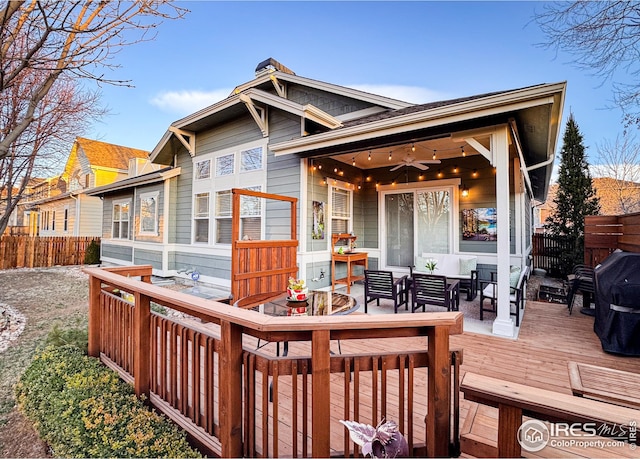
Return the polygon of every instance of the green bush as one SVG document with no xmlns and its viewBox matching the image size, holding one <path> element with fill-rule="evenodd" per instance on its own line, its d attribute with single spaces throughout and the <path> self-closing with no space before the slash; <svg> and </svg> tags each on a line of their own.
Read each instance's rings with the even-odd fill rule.
<svg viewBox="0 0 640 459">
<path fill-rule="evenodd" d="M 57 457 L 203 457 L 188 445 L 185 434 L 166 418 L 148 408 L 133 393 L 132 387 L 119 379 L 116 373 L 105 367 L 95 358 L 88 357 L 75 346 L 68 345 L 60 347 L 50 346 L 38 352 L 16 386 L 16 398 L 20 409 L 34 424 L 41 438 L 46 441 Z"/>
<path fill-rule="evenodd" d="M 46 346 L 50 346 L 59 347 L 67 345 L 72 345 L 77 347 L 82 350 L 85 355 L 88 351 L 88 329 L 86 325 L 83 326 L 76 320 L 76 327 L 72 328 L 61 328 L 59 324 L 54 325 L 53 329 L 48 333 L 45 343 Z"/>
<path fill-rule="evenodd" d="M 84 264 L 92 265 L 93 264 L 100 264 L 100 244 L 97 240 L 93 239 L 87 248 L 85 253 Z"/>
</svg>

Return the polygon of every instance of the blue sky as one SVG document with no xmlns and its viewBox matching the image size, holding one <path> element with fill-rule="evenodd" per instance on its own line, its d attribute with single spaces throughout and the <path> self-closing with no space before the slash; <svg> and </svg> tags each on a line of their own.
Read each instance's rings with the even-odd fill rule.
<svg viewBox="0 0 640 459">
<path fill-rule="evenodd" d="M 160 26 L 155 40 L 123 49 L 114 59 L 122 68 L 106 76 L 132 80 L 135 88 L 102 86 L 103 101 L 112 114 L 95 124 L 85 137 L 152 151 L 172 121 L 227 97 L 234 87 L 253 79 L 256 65 L 263 60 L 272 57 L 302 76 L 369 91 L 418 103 L 517 88 L 535 84 L 568 81 L 562 129 L 571 110 L 583 135 L 590 163 L 594 163 L 598 145 L 606 139 L 613 140 L 622 130 L 620 111 L 612 108 L 611 84 L 570 66 L 570 57 L 539 46 L 545 39 L 533 18 L 544 6 L 544 2 L 416 2 L 294 2 L 232 2 L 178 2 L 191 11 L 184 19 L 166 22 Z"/>
</svg>

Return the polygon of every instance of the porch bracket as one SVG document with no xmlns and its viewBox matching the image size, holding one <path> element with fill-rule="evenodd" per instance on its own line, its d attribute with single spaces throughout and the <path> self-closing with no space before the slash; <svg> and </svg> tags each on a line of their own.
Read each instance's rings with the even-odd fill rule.
<svg viewBox="0 0 640 459">
<path fill-rule="evenodd" d="M 272 74 L 271 76 L 270 74 L 270 80 L 271 80 L 276 91 L 279 96 L 283 98 L 286 98 L 286 86 L 277 79 L 276 75 Z"/>
<path fill-rule="evenodd" d="M 493 158 L 493 152 L 486 148 L 479 142 L 475 138 L 471 137 L 465 137 L 464 140 L 466 142 L 488 160 L 491 164 L 495 166 Z"/>
<path fill-rule="evenodd" d="M 251 98 L 245 94 L 240 94 L 239 96 L 240 100 L 244 103 L 248 110 L 251 115 L 258 126 L 262 133 L 263 137 L 267 137 L 268 133 L 266 117 L 266 109 L 255 104 Z"/>
<path fill-rule="evenodd" d="M 527 169 L 523 154 L 522 147 L 519 136 L 515 119 L 509 119 L 509 124 L 520 162 L 520 170 L 522 171 L 530 198 L 533 197 L 533 189 L 531 183 L 529 174 L 529 170 Z"/>
<path fill-rule="evenodd" d="M 169 129 L 183 145 L 187 150 L 192 158 L 195 156 L 195 133 L 174 127 L 175 126 L 170 126 Z"/>
</svg>

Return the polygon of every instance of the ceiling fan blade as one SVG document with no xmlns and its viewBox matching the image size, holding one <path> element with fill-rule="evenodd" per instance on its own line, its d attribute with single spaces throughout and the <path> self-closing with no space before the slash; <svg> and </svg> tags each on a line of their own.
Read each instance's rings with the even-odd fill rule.
<svg viewBox="0 0 640 459">
<path fill-rule="evenodd" d="M 424 171 L 425 170 L 429 169 L 429 166 L 423 164 L 419 162 L 415 162 L 411 164 L 411 165 L 419 169 Z"/>
<path fill-rule="evenodd" d="M 390 171 L 394 171 L 399 169 L 405 165 L 406 164 L 400 164 L 390 169 Z"/>
<path fill-rule="evenodd" d="M 433 159 L 435 160 L 420 160 L 419 162 L 423 164 L 441 164 L 441 160 L 437 159 Z"/>
</svg>

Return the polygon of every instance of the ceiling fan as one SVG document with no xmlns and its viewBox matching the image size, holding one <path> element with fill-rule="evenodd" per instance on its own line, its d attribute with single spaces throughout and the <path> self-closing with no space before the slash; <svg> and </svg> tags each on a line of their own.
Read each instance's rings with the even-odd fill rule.
<svg viewBox="0 0 640 459">
<path fill-rule="evenodd" d="M 400 161 L 402 162 L 389 170 L 394 171 L 404 166 L 412 166 L 424 171 L 430 167 L 426 164 L 439 164 L 442 162 L 438 159 L 432 160 L 418 160 L 410 155 L 408 155 Z"/>
</svg>

